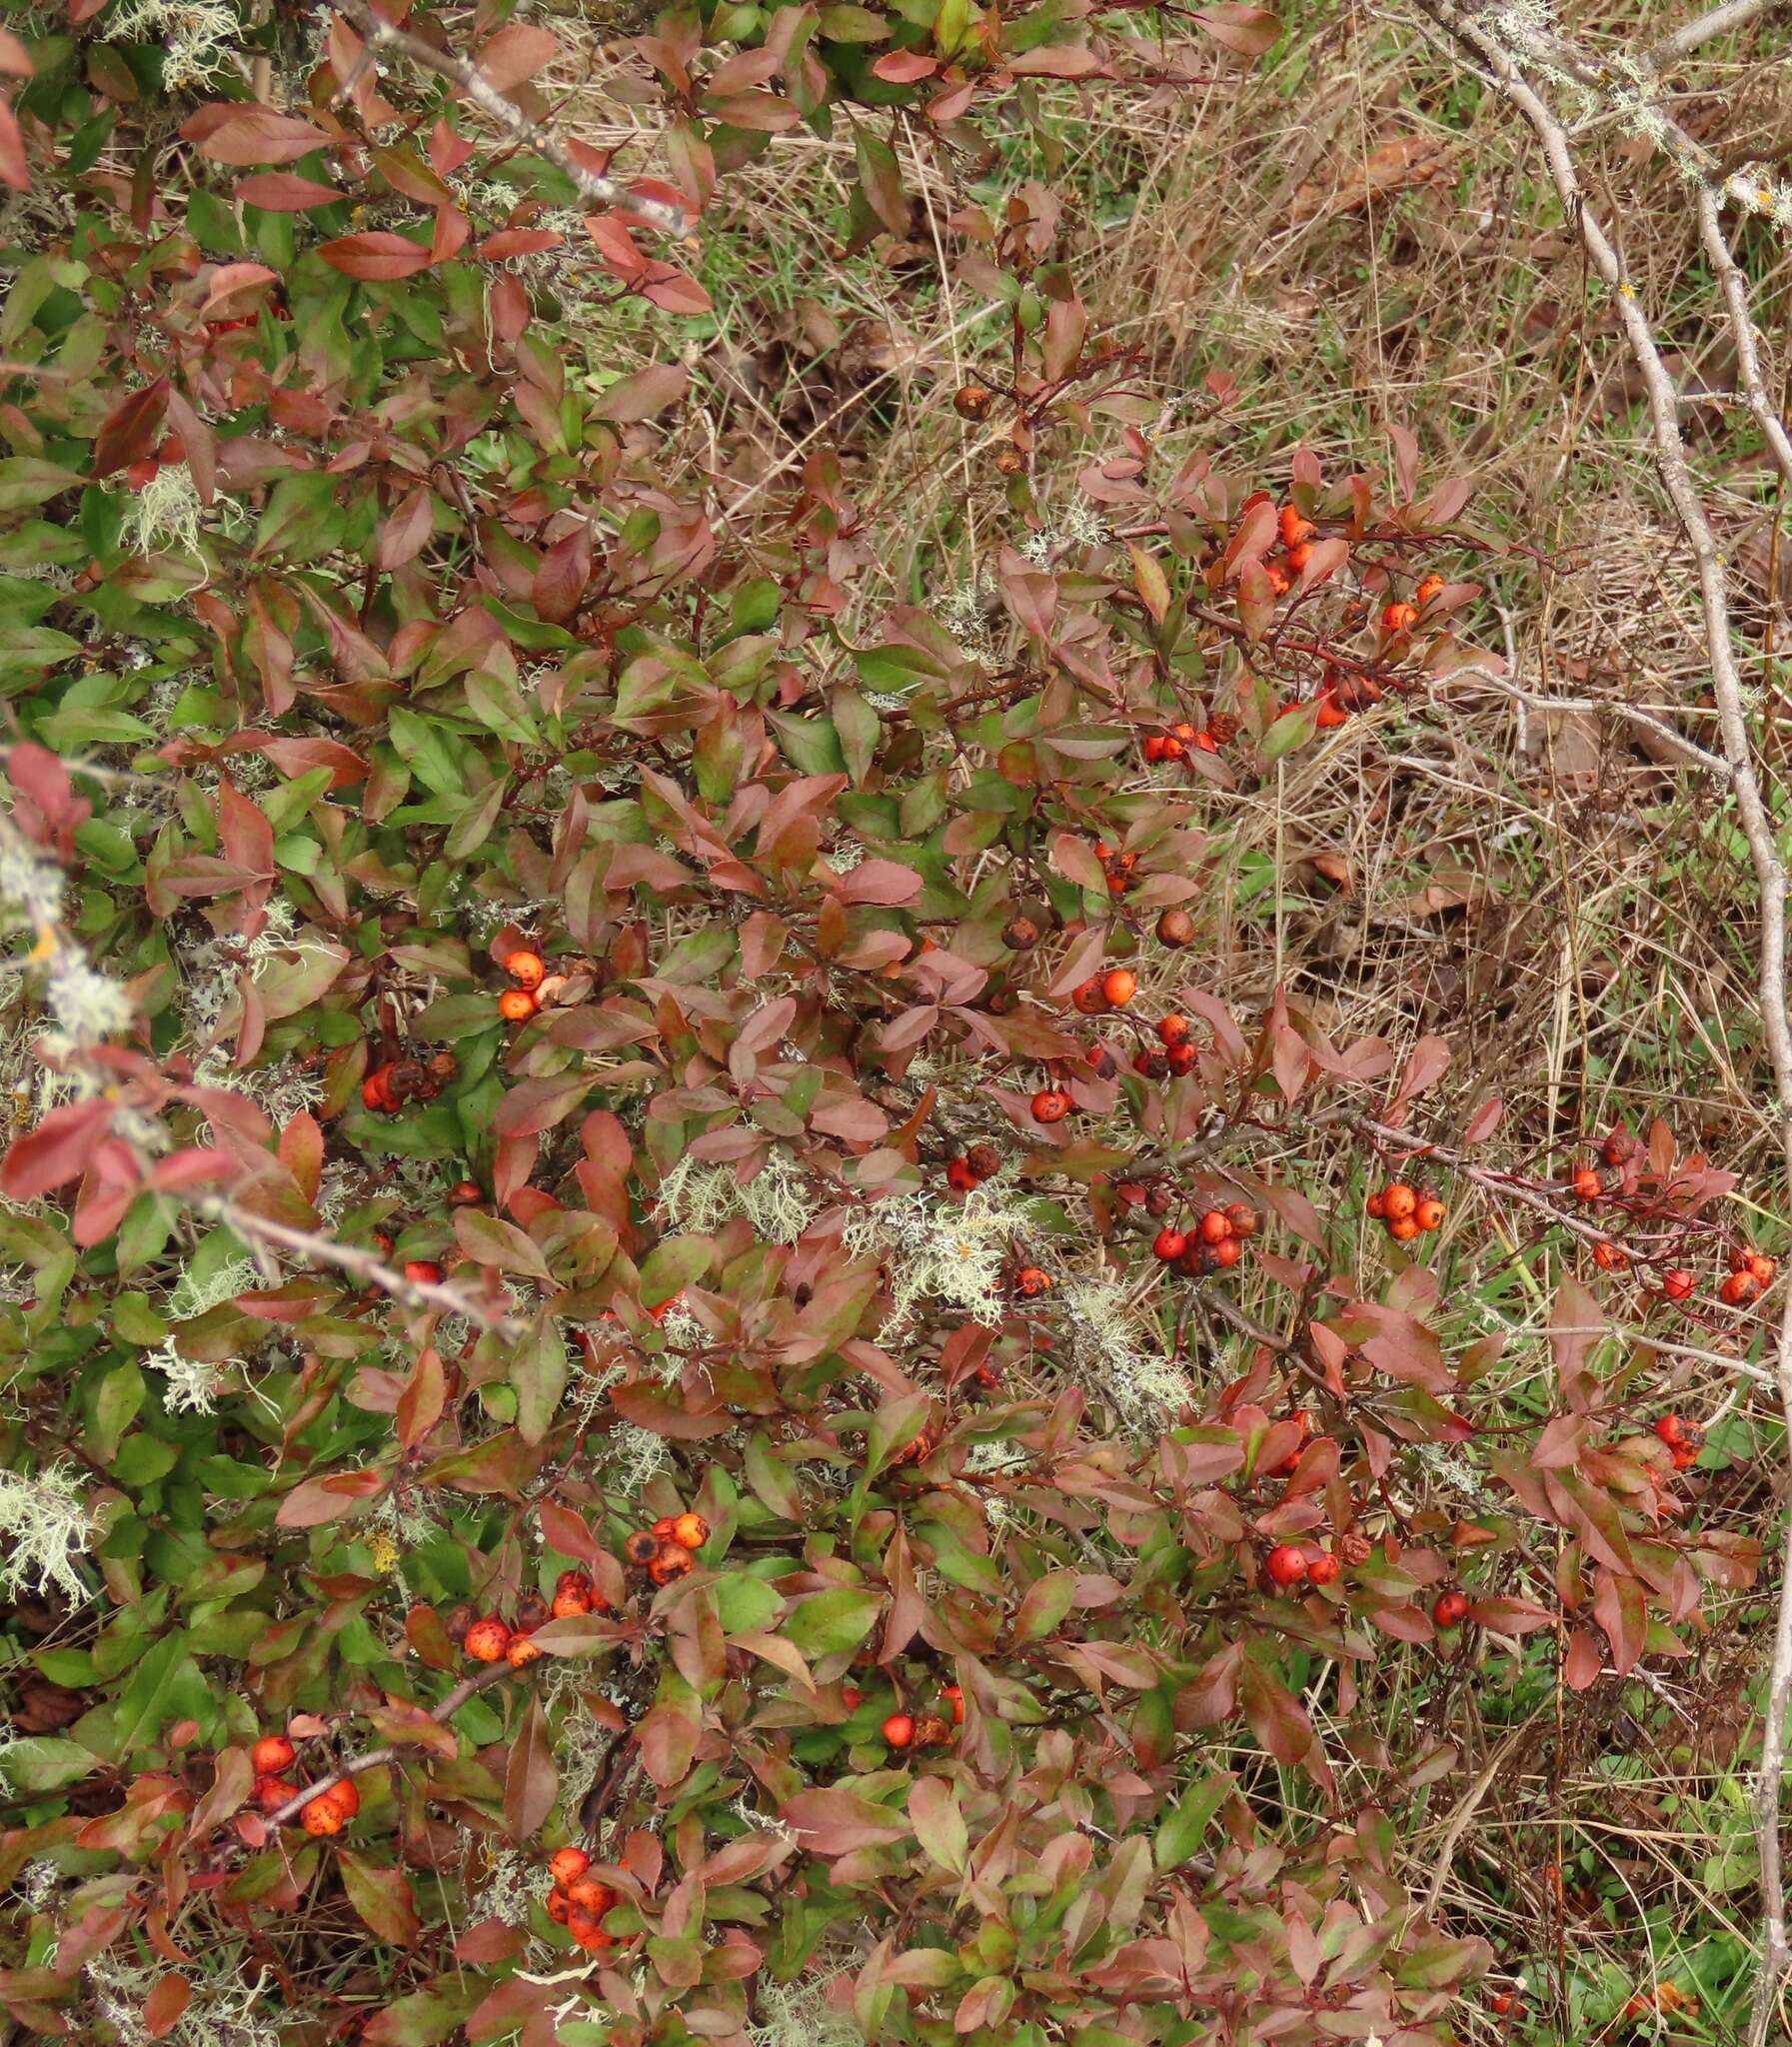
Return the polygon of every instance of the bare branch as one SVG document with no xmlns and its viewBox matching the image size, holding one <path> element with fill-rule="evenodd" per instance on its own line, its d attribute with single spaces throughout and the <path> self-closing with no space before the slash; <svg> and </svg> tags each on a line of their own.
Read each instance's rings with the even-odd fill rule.
<svg viewBox="0 0 1792 2047">
<path fill-rule="evenodd" d="M 394 48 L 420 67 L 446 80 L 515 139 L 571 178 L 588 204 L 626 212 L 676 239 L 688 239 L 695 231 L 682 209 L 633 193 L 628 186 L 589 169 L 559 137 L 530 119 L 515 103 L 491 84 L 471 61 L 440 50 L 419 35 L 393 26 L 363 0 L 333 0 L 333 4 L 366 37 L 369 47 Z"/>
<path fill-rule="evenodd" d="M 316 1232 L 303 1231 L 267 1218 L 231 1199 L 210 1195 L 192 1203 L 198 1213 L 225 1225 L 250 1242 L 269 1245 L 320 1264 L 337 1267 L 399 1300 L 463 1316 L 481 1328 L 516 1340 L 528 1333 L 529 1323 L 516 1316 L 492 1311 L 460 1288 L 440 1282 L 419 1281 L 384 1263 L 376 1254 Z"/>
<path fill-rule="evenodd" d="M 1785 0 L 1726 0 L 1722 4 L 1678 29 L 1656 43 L 1641 60 L 1650 68 L 1660 70 L 1718 37 L 1750 25 L 1763 15 L 1779 11 Z"/>
</svg>

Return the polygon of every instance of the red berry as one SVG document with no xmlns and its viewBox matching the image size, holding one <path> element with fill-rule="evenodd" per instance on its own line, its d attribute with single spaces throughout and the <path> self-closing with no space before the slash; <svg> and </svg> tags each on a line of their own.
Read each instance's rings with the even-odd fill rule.
<svg viewBox="0 0 1792 2047">
<path fill-rule="evenodd" d="M 1156 1235 L 1153 1244 L 1153 1254 L 1165 1262 L 1172 1262 L 1182 1256 L 1187 1248 L 1188 1240 L 1184 1233 L 1170 1227 L 1166 1227 Z"/>
<path fill-rule="evenodd" d="M 415 1259 L 407 1262 L 404 1268 L 404 1277 L 412 1283 L 419 1285 L 436 1285 L 441 1283 L 444 1276 L 442 1265 L 433 1260 Z"/>
<path fill-rule="evenodd" d="M 1452 1629 L 1459 1625 L 1469 1612 L 1470 1600 L 1461 1590 L 1448 1590 L 1439 1595 L 1432 1607 L 1432 1619 L 1439 1628 Z"/>
<path fill-rule="evenodd" d="M 1103 977 L 1100 986 L 1105 1003 L 1114 1008 L 1124 1007 L 1131 1002 L 1136 992 L 1136 978 L 1129 970 L 1117 969 L 1109 972 Z"/>
<path fill-rule="evenodd" d="M 273 1735 L 257 1740 L 251 1752 L 251 1761 L 257 1776 L 277 1776 L 294 1761 L 296 1753 L 294 1745 L 285 1735 Z"/>
<path fill-rule="evenodd" d="M 946 1174 L 948 1184 L 957 1190 L 967 1192 L 973 1190 L 981 1182 L 964 1157 L 954 1157 L 948 1162 Z"/>
<path fill-rule="evenodd" d="M 915 1724 L 911 1715 L 904 1713 L 896 1713 L 889 1716 L 882 1725 L 882 1734 L 887 1743 L 894 1747 L 902 1748 L 910 1745 L 914 1738 Z"/>
<path fill-rule="evenodd" d="M 1574 1174 L 1572 1189 L 1577 1198 L 1586 1201 L 1598 1200 L 1603 1194 L 1605 1188 L 1598 1172 L 1593 1167 L 1583 1167 Z"/>
<path fill-rule="evenodd" d="M 1659 1418 L 1653 1428 L 1659 1440 L 1670 1447 L 1679 1444 L 1684 1438 L 1685 1430 L 1683 1420 L 1676 1414 L 1668 1414 Z"/>
<path fill-rule="evenodd" d="M 1664 1295 L 1671 1300 L 1679 1301 L 1688 1298 L 1695 1289 L 1696 1281 L 1693 1272 L 1681 1268 L 1674 1268 L 1663 1275 L 1662 1286 Z"/>
<path fill-rule="evenodd" d="M 1324 1585 L 1336 1582 L 1341 1575 L 1342 1564 L 1335 1555 L 1327 1552 L 1310 1561 L 1307 1572 L 1308 1582 L 1314 1585 Z"/>
<path fill-rule="evenodd" d="M 1281 1544 L 1272 1549 L 1267 1556 L 1265 1567 L 1271 1580 L 1276 1586 L 1285 1588 L 1298 1582 L 1308 1574 L 1308 1561 L 1303 1552 L 1294 1544 Z"/>
<path fill-rule="evenodd" d="M 1211 1254 L 1217 1266 L 1222 1269 L 1227 1269 L 1237 1264 L 1242 1254 L 1242 1245 L 1235 1237 L 1227 1236 L 1211 1246 Z"/>
<path fill-rule="evenodd" d="M 1211 1209 L 1202 1214 L 1197 1225 L 1198 1234 L 1201 1241 L 1210 1245 L 1216 1244 L 1231 1235 L 1231 1224 L 1223 1210 Z"/>
<path fill-rule="evenodd" d="M 1053 1124 L 1062 1120 L 1069 1114 L 1072 1104 L 1068 1094 L 1057 1088 L 1045 1088 L 1036 1092 L 1031 1099 L 1030 1109 L 1034 1120 L 1042 1124 Z"/>
</svg>

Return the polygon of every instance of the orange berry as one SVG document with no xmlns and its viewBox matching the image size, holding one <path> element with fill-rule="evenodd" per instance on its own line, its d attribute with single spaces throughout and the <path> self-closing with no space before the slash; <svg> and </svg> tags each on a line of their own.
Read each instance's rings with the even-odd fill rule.
<svg viewBox="0 0 1792 2047">
<path fill-rule="evenodd" d="M 388 1062 L 369 1073 L 362 1085 L 362 1096 L 364 1104 L 369 1110 L 390 1112 L 396 1110 L 400 1104 L 391 1087 L 392 1063 Z"/>
<path fill-rule="evenodd" d="M 1425 1194 L 1420 1196 L 1413 1212 L 1413 1219 L 1422 1231 L 1433 1232 L 1440 1228 L 1446 1216 L 1447 1210 L 1443 1201 L 1434 1194 Z"/>
<path fill-rule="evenodd" d="M 942 1686 L 942 1695 L 947 1701 L 953 1724 L 962 1724 L 964 1715 L 962 1688 L 954 1684 Z"/>
<path fill-rule="evenodd" d="M 1246 1238 L 1254 1234 L 1260 1226 L 1260 1217 L 1257 1210 L 1248 1203 L 1239 1202 L 1226 1206 L 1225 1215 L 1233 1235 L 1240 1238 Z"/>
<path fill-rule="evenodd" d="M 591 1866 L 592 1856 L 581 1847 L 570 1845 L 555 1851 L 549 1860 L 549 1868 L 557 1884 L 564 1888 L 578 1881 Z"/>
<path fill-rule="evenodd" d="M 295 1760 L 296 1750 L 291 1740 L 283 1735 L 271 1735 L 256 1741 L 251 1752 L 252 1765 L 257 1775 L 277 1776 Z"/>
<path fill-rule="evenodd" d="M 312 1836 L 334 1836 L 342 1831 L 346 1822 L 340 1806 L 326 1795 L 321 1795 L 309 1801 L 302 1809 L 300 1817 L 304 1830 Z"/>
<path fill-rule="evenodd" d="M 1737 1271 L 1726 1276 L 1720 1288 L 1720 1298 L 1724 1304 L 1734 1306 L 1744 1305 L 1752 1301 L 1760 1291 L 1760 1283 L 1751 1272 Z"/>
<path fill-rule="evenodd" d="M 1136 978 L 1129 970 L 1117 969 L 1108 972 L 1101 980 L 1101 992 L 1106 1004 L 1114 1008 L 1124 1007 L 1131 1002 L 1136 992 Z"/>
<path fill-rule="evenodd" d="M 570 1904 L 576 1909 L 582 1909 L 599 1917 L 615 1907 L 617 1894 L 610 1885 L 586 1875 L 582 1875 L 566 1885 L 566 1893 Z"/>
<path fill-rule="evenodd" d="M 1602 1270 L 1615 1271 L 1623 1269 L 1629 1261 L 1621 1248 L 1609 1239 L 1603 1239 L 1594 1244 L 1592 1254 L 1595 1262 Z"/>
<path fill-rule="evenodd" d="M 1278 519 L 1280 535 L 1284 547 L 1291 549 L 1310 540 L 1316 530 L 1312 523 L 1302 515 L 1292 503 L 1281 506 Z"/>
<path fill-rule="evenodd" d="M 491 1665 L 505 1659 L 510 1645 L 511 1631 L 501 1620 L 493 1616 L 488 1616 L 477 1621 L 469 1628 L 464 1644 L 467 1654 L 477 1660 Z"/>
<path fill-rule="evenodd" d="M 650 1577 L 655 1584 L 663 1586 L 690 1572 L 694 1566 L 691 1552 L 674 1541 L 668 1541 L 661 1546 L 648 1568 Z"/>
<path fill-rule="evenodd" d="M 708 1540 L 710 1533 L 709 1523 L 700 1515 L 690 1510 L 675 1517 L 671 1531 L 672 1540 L 688 1551 L 700 1550 Z"/>
<path fill-rule="evenodd" d="M 1186 1041 L 1192 1035 L 1192 1028 L 1186 1018 L 1177 1013 L 1170 1013 L 1159 1020 L 1155 1027 L 1156 1034 L 1167 1048 Z"/>
<path fill-rule="evenodd" d="M 1156 1236 L 1153 1243 L 1153 1254 L 1163 1262 L 1172 1262 L 1182 1256 L 1187 1249 L 1188 1241 L 1186 1234 L 1171 1227 L 1165 1227 Z"/>
<path fill-rule="evenodd" d="M 1418 621 L 1418 608 L 1411 603 L 1397 602 L 1387 605 L 1382 614 L 1382 626 L 1389 635 L 1407 634 Z"/>
<path fill-rule="evenodd" d="M 1064 1119 L 1070 1112 L 1072 1105 L 1070 1097 L 1064 1091 L 1054 1088 L 1047 1088 L 1036 1091 L 1031 1100 L 1030 1109 L 1033 1119 L 1042 1124 L 1054 1124 Z"/>
<path fill-rule="evenodd" d="M 1227 1269 L 1237 1264 L 1242 1256 L 1242 1245 L 1237 1238 L 1228 1236 L 1211 1246 L 1211 1254 L 1216 1265 L 1222 1269 Z"/>
<path fill-rule="evenodd" d="M 957 1155 L 948 1162 L 946 1173 L 948 1184 L 956 1190 L 969 1192 L 981 1183 L 978 1176 L 963 1157 Z"/>
<path fill-rule="evenodd" d="M 1420 1232 L 1420 1226 L 1414 1215 L 1407 1215 L 1389 1221 L 1387 1225 L 1389 1235 L 1394 1241 L 1407 1242 L 1415 1239 Z"/>
<path fill-rule="evenodd" d="M 419 1285 L 439 1285 L 444 1277 L 443 1267 L 434 1260 L 417 1259 L 408 1261 L 404 1268 L 404 1277 L 412 1283 Z"/>
<path fill-rule="evenodd" d="M 570 1911 L 569 1901 L 561 1890 L 557 1888 L 551 1892 L 546 1902 L 546 1910 L 552 1922 L 563 1926 L 568 1923 Z"/>
<path fill-rule="evenodd" d="M 1053 1282 L 1049 1274 L 1039 1268 L 1028 1266 L 1021 1269 L 1016 1276 L 1016 1284 L 1022 1295 L 1029 1298 L 1037 1296 L 1050 1288 Z"/>
<path fill-rule="evenodd" d="M 1575 1173 L 1572 1183 L 1572 1190 L 1577 1198 L 1589 1202 L 1601 1198 L 1604 1192 L 1603 1183 L 1598 1172 L 1593 1167 L 1583 1167 Z"/>
<path fill-rule="evenodd" d="M 1777 1261 L 1761 1252 L 1751 1250 L 1747 1254 L 1745 1268 L 1764 1288 L 1771 1283 L 1777 1272 Z"/>
<path fill-rule="evenodd" d="M 592 1613 L 593 1603 L 590 1595 L 576 1590 L 556 1591 L 551 1606 L 551 1613 L 554 1618 L 578 1617 Z"/>
<path fill-rule="evenodd" d="M 258 1810 L 266 1815 L 271 1815 L 282 1807 L 296 1794 L 298 1787 L 288 1780 L 276 1775 L 265 1775 L 257 1778 L 253 1788 L 253 1800 Z"/>
<path fill-rule="evenodd" d="M 532 990 L 538 987 L 545 975 L 545 963 L 538 954 L 527 950 L 520 950 L 508 956 L 504 963 L 505 969 L 523 990 Z"/>
<path fill-rule="evenodd" d="M 882 1725 L 883 1738 L 893 1747 L 903 1748 L 911 1744 L 914 1738 L 915 1723 L 911 1715 L 904 1713 L 895 1713 L 888 1717 Z"/>
<path fill-rule="evenodd" d="M 1336 1556 L 1327 1552 L 1312 1560 L 1308 1566 L 1307 1575 L 1309 1583 L 1316 1585 L 1326 1585 L 1337 1581 L 1341 1575 L 1341 1564 Z"/>
<path fill-rule="evenodd" d="M 333 1801 L 346 1819 L 354 1817 L 360 1810 L 361 1801 L 359 1792 L 353 1777 L 348 1775 L 320 1795 Z"/>
<path fill-rule="evenodd" d="M 566 1924 L 577 1945 L 586 1950 L 596 1952 L 614 1945 L 614 1937 L 603 1930 L 596 1915 L 574 1904 L 569 1909 Z"/>
<path fill-rule="evenodd" d="M 1695 1291 L 1696 1283 L 1694 1273 L 1683 1268 L 1674 1268 L 1664 1274 L 1662 1280 L 1663 1293 L 1667 1298 L 1678 1301 L 1688 1298 Z"/>
<path fill-rule="evenodd" d="M 525 989 L 516 989 L 504 992 L 499 999 L 498 1008 L 505 1021 L 516 1024 L 528 1021 L 537 1011 L 536 997 Z"/>
<path fill-rule="evenodd" d="M 1417 1204 L 1417 1192 L 1406 1182 L 1396 1181 L 1388 1185 L 1382 1192 L 1383 1212 L 1388 1220 L 1395 1221 L 1412 1216 Z"/>
<path fill-rule="evenodd" d="M 974 382 L 963 385 L 955 392 L 952 402 L 955 412 L 963 419 L 974 422 L 985 419 L 993 407 L 995 395 L 985 387 Z"/>
<path fill-rule="evenodd" d="M 524 1634 L 515 1634 L 507 1646 L 506 1657 L 511 1667 L 520 1670 L 542 1658 L 546 1652 Z"/>
<path fill-rule="evenodd" d="M 583 1597 L 589 1602 L 593 1596 L 593 1585 L 589 1574 L 582 1569 L 574 1567 L 560 1573 L 556 1581 L 555 1589 L 556 1595 L 571 1594 Z"/>
<path fill-rule="evenodd" d="M 1216 1244 L 1231 1235 L 1231 1225 L 1224 1211 L 1219 1209 L 1210 1209 L 1200 1216 L 1197 1226 L 1197 1233 L 1201 1241 L 1210 1245 Z"/>
<path fill-rule="evenodd" d="M 485 1197 L 483 1191 L 477 1183 L 470 1180 L 462 1180 L 451 1187 L 447 1196 L 450 1206 L 470 1206 L 482 1202 Z"/>
<path fill-rule="evenodd" d="M 1079 1014 L 1087 1016 L 1103 1015 L 1108 1007 L 1099 977 L 1091 977 L 1075 987 L 1071 999 L 1072 1005 Z"/>
<path fill-rule="evenodd" d="M 1444 578 L 1435 574 L 1427 574 L 1417 585 L 1414 594 L 1415 603 L 1420 607 L 1428 606 L 1444 589 Z"/>
<path fill-rule="evenodd" d="M 1365 1201 L 1365 1214 L 1374 1219 L 1384 1219 L 1386 1215 L 1385 1190 L 1377 1189 L 1370 1192 Z"/>
</svg>

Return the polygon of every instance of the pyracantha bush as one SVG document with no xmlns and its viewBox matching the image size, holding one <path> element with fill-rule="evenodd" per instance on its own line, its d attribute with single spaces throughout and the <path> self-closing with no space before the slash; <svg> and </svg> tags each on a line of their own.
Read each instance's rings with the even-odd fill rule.
<svg viewBox="0 0 1792 2047">
<path fill-rule="evenodd" d="M 1228 377 L 1182 392 L 1091 319 L 1059 254 L 1057 197 L 1021 182 L 950 217 L 955 274 L 998 307 L 998 337 L 936 403 L 975 427 L 995 539 L 937 589 L 897 585 L 898 504 L 868 502 L 826 438 L 746 499 L 710 491 L 675 322 L 706 310 L 700 251 L 719 194 L 792 131 L 852 140 L 841 257 L 908 226 L 910 149 L 990 170 L 1002 118 L 1044 123 L 1059 86 L 1164 93 L 1250 62 L 1276 30 L 1253 10 L 721 5 L 628 25 L 614 86 L 641 113 L 641 158 L 556 138 L 553 33 L 507 12 L 79 3 L 0 55 L 16 86 L 0 139 L 14 271 L 1 320 L 0 635 L 11 736 L 0 880 L 14 937 L 7 1027 L 16 1129 L 0 1170 L 0 1535 L 8 1651 L 40 1710 L 0 1753 L 11 1922 L 0 2000 L 24 2029 L 105 2038 L 674 2043 L 1438 2040 L 1516 2004 L 1486 1943 L 1406 1885 L 1399 1844 L 1461 1795 L 1456 1748 L 1386 1707 L 1388 1671 L 1436 1662 L 1492 1699 L 1545 1659 L 1576 1689 L 1690 1651 L 1709 1595 L 1750 1583 L 1757 1543 L 1700 1504 L 1714 1448 L 1651 1339 L 1758 1313 L 1774 1264 L 1727 1219 L 1730 1178 L 1659 1125 L 1553 1150 L 1454 1075 L 1440 1040 L 1333 1042 L 1228 922 L 1239 822 L 1295 757 L 1500 667 L 1470 640 L 1487 542 L 1398 431 L 1390 484 L 1292 448 L 1248 473 L 1227 445 Z M 1465 1282 L 1507 1265 L 1555 1291 L 1553 1358 L 1530 1361 L 1525 1420 L 1482 1401 L 1503 1347 Z M 650 344 L 625 374 L 585 353 L 579 315 L 597 310 Z"/>
</svg>

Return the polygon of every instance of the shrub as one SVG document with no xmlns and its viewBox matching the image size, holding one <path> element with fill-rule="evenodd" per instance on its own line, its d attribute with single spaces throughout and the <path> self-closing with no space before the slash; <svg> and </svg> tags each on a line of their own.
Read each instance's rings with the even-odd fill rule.
<svg viewBox="0 0 1792 2047">
<path fill-rule="evenodd" d="M 1546 1152 L 1425 1033 L 1336 1043 L 1230 917 L 1239 818 L 1354 720 L 1502 667 L 1471 639 L 1488 542 L 1398 429 L 1391 484 L 1292 446 L 1254 469 L 1229 444 L 1227 374 L 1179 392 L 1083 305 L 1041 181 L 952 215 L 958 277 L 1001 309 L 1001 341 L 940 389 L 1005 525 L 960 583 L 896 593 L 903 505 L 871 499 L 826 437 L 745 497 L 710 494 L 676 323 L 707 312 L 699 225 L 793 133 L 852 138 L 840 261 L 911 225 L 903 143 L 991 155 L 1011 118 L 1049 144 L 1065 85 L 1120 95 L 1243 70 L 1277 31 L 1256 11 L 720 6 L 635 26 L 614 82 L 660 138 L 653 171 L 560 132 L 553 33 L 499 9 L 305 17 L 135 0 L 0 48 L 18 88 L 0 162 L 15 190 L 0 532 L 11 743 L 0 883 L 16 923 L 15 1134 L 1 1166 L 7 1636 L 39 1717 L 0 1752 L 14 1822 L 0 1839 L 19 1935 L 0 1998 L 24 2028 L 204 2042 L 291 2027 L 418 2047 L 453 2036 L 585 2042 L 1442 2040 L 1494 1951 L 1404 1879 L 1399 1848 L 1468 1789 L 1456 1745 L 1392 1703 L 1422 1670 L 1512 1724 L 1555 1679 L 1579 1691 L 1690 1648 L 1708 1595 L 1749 1585 L 1758 1544 L 1697 1502 L 1725 1453 L 1664 1405 L 1663 1331 L 1756 1313 L 1773 1265 L 1728 1219 L 1732 1178 L 1657 1123 Z M 1461 1310 L 1465 1279 L 1503 1261 L 1555 1289 L 1549 1382 L 1484 1399 L 1502 1339 Z"/>
</svg>

